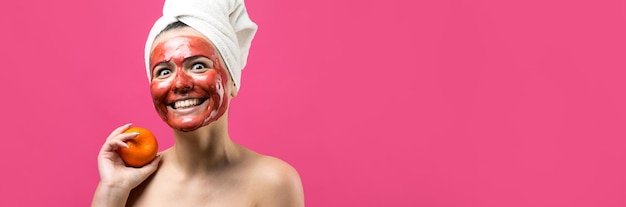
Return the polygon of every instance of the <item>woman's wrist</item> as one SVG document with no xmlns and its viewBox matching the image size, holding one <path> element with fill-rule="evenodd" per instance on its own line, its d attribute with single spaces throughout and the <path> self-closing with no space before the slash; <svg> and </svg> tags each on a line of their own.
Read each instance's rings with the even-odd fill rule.
<svg viewBox="0 0 626 207">
<path fill-rule="evenodd" d="M 129 192 L 131 191 L 133 187 L 126 183 L 122 181 L 118 182 L 109 182 L 103 181 L 101 180 L 98 184 L 98 188 L 105 188 L 109 190 L 117 191 L 122 192 Z"/>
<path fill-rule="evenodd" d="M 100 182 L 98 186 L 92 202 L 92 207 L 101 206 L 125 206 L 127 200 L 131 189 L 126 187 L 110 183 L 106 183 Z"/>
</svg>

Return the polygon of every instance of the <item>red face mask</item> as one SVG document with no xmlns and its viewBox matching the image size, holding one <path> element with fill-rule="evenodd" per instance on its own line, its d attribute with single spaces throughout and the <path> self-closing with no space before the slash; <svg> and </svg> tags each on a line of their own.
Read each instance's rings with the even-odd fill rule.
<svg viewBox="0 0 626 207">
<path fill-rule="evenodd" d="M 193 36 L 176 36 L 161 42 L 155 46 L 150 56 L 150 64 L 152 71 L 152 76 L 150 87 L 154 105 L 159 115 L 170 127 L 182 131 L 191 131 L 207 125 L 221 117 L 228 107 L 228 99 L 226 88 L 228 73 L 219 58 L 219 53 L 205 38 Z"/>
</svg>

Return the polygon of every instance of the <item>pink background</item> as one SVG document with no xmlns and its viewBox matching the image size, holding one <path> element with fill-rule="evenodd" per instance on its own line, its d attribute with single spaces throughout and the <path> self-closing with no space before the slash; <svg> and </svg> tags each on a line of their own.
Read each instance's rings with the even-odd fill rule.
<svg viewBox="0 0 626 207">
<path fill-rule="evenodd" d="M 259 152 L 278 157 L 292 164 L 300 172 L 304 186 L 307 206 L 482 206 L 626 206 L 626 3 L 622 1 L 548 1 L 454 0 L 432 1 L 395 0 L 380 1 L 336 0 L 297 1 L 289 0 L 247 0 L 249 14 L 260 26 L 242 82 L 242 89 L 230 108 L 230 131 L 234 140 Z M 98 181 L 96 155 L 104 139 L 116 127 L 129 122 L 151 129 L 157 134 L 162 150 L 172 145 L 172 133 L 153 111 L 143 64 L 143 46 L 148 30 L 161 11 L 162 0 L 58 1 L 5 1 L 0 8 L 0 33 L 2 136 L 0 191 L 0 206 L 87 206 Z"/>
</svg>

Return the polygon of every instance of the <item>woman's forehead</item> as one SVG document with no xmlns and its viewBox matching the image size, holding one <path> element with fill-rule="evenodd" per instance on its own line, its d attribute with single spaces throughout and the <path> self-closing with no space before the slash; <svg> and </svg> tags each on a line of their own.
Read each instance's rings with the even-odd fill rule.
<svg viewBox="0 0 626 207">
<path fill-rule="evenodd" d="M 212 46 L 214 47 L 211 41 L 199 32 L 196 30 L 190 27 L 180 27 L 182 28 L 177 28 L 161 33 L 155 40 L 152 45 L 151 51 L 153 51 L 157 45 L 173 38 L 175 38 L 183 36 L 192 37 L 196 37 L 200 38 L 208 43 Z"/>
</svg>

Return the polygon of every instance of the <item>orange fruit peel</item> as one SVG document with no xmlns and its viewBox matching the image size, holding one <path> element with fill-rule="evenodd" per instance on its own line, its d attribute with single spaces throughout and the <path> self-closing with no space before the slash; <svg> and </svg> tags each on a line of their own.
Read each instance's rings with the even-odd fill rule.
<svg viewBox="0 0 626 207">
<path fill-rule="evenodd" d="M 136 137 L 124 142 L 129 146 L 128 148 L 120 147 L 117 151 L 120 156 L 124 162 L 127 166 L 136 167 L 141 167 L 151 162 L 156 156 L 158 152 L 158 144 L 156 139 L 152 132 L 144 128 L 138 127 L 132 127 L 123 132 L 125 133 L 139 133 Z"/>
</svg>

